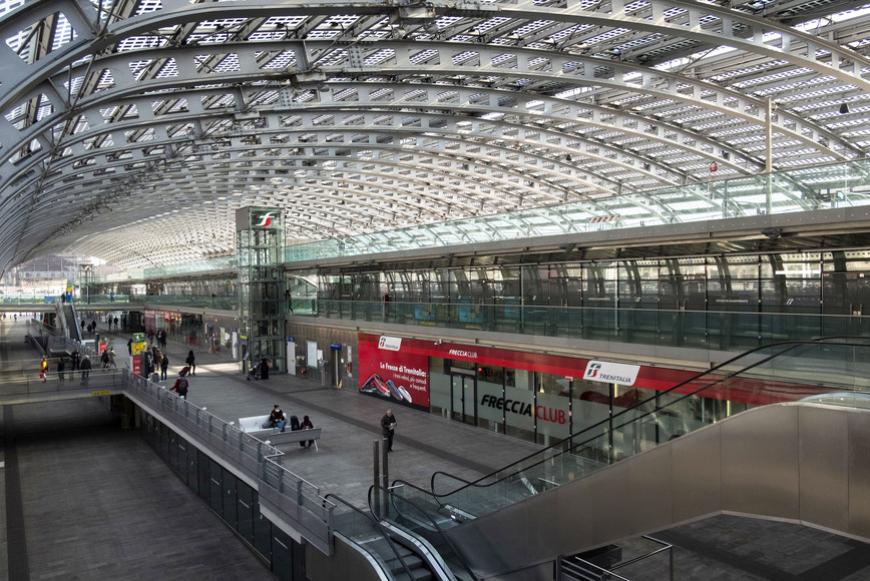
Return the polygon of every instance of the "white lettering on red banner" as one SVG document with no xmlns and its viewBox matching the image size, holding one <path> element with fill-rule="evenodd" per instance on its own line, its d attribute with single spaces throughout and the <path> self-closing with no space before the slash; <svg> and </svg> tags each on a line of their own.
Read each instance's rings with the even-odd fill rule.
<svg viewBox="0 0 870 581">
<path fill-rule="evenodd" d="M 380 336 L 378 344 L 379 349 L 382 349 L 392 351 L 400 351 L 401 347 L 402 340 L 400 337 L 396 337 Z"/>
<path fill-rule="evenodd" d="M 620 384 L 626 386 L 632 386 L 636 381 L 640 366 L 597 361 L 588 361 L 583 379 L 589 381 Z"/>
<path fill-rule="evenodd" d="M 478 354 L 474 351 L 471 351 L 452 348 L 448 350 L 448 355 L 455 357 L 459 357 L 472 359 L 476 359 Z"/>
</svg>

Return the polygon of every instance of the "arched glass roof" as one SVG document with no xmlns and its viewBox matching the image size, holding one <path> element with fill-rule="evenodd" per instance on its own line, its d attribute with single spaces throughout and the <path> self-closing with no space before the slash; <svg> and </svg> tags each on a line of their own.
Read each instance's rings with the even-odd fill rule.
<svg viewBox="0 0 870 581">
<path fill-rule="evenodd" d="M 237 0 L 214 2 L 181 0 L 0 0 L 0 209 L 0 270 L 39 253 L 65 251 L 96 256 L 126 268 L 160 267 L 233 254 L 233 209 L 247 204 L 285 207 L 288 243 L 354 237 L 415 226 L 568 204 L 588 220 L 679 220 L 681 212 L 662 202 L 661 192 L 677 190 L 703 200 L 710 177 L 740 179 L 764 172 L 863 159 L 870 144 L 870 4 L 834 0 L 701 2 L 690 0 Z"/>
</svg>

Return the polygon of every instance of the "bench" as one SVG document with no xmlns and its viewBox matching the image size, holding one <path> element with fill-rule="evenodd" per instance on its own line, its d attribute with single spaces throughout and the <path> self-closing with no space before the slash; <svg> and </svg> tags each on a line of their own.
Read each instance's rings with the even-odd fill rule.
<svg viewBox="0 0 870 581">
<path fill-rule="evenodd" d="M 238 423 L 240 431 L 251 434 L 255 438 L 262 440 L 268 439 L 272 445 L 303 442 L 310 440 L 314 441 L 315 450 L 319 451 L 317 443 L 321 436 L 321 428 L 316 428 L 308 430 L 303 430 L 291 431 L 288 424 L 283 432 L 276 428 L 262 428 L 269 421 L 269 415 L 262 415 L 253 417 L 239 418 Z"/>
</svg>

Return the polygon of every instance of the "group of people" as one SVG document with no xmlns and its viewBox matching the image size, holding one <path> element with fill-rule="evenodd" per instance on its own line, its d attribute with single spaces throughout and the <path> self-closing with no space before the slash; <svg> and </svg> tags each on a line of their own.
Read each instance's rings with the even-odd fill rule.
<svg viewBox="0 0 870 581">
<path fill-rule="evenodd" d="M 167 333 L 165 329 L 160 329 L 156 331 L 152 329 L 148 331 L 148 336 L 149 342 L 153 344 L 156 340 L 158 346 L 165 351 L 167 344 Z"/>
<path fill-rule="evenodd" d="M 106 320 L 109 330 L 119 330 L 119 321 L 118 317 L 115 317 L 109 316 Z"/>
<path fill-rule="evenodd" d="M 83 318 L 80 322 L 81 328 L 82 333 L 94 334 L 97 329 L 97 323 L 95 319 L 87 323 Z"/>
<path fill-rule="evenodd" d="M 81 372 L 81 379 L 83 383 L 87 381 L 92 367 L 91 362 L 87 354 L 81 355 L 77 350 L 70 355 L 71 373 Z M 67 369 L 66 362 L 64 357 L 57 358 L 56 371 L 59 383 L 65 382 Z M 42 382 L 46 382 L 49 369 L 49 363 L 46 357 L 42 356 L 39 366 L 39 375 Z"/>
<path fill-rule="evenodd" d="M 282 432 L 286 431 L 287 420 L 285 414 L 278 404 L 274 404 L 273 408 L 270 413 L 267 422 L 262 426 L 264 429 L 273 428 L 278 429 Z M 291 431 L 313 429 L 314 427 L 308 415 L 304 415 L 301 424 L 296 415 L 290 415 L 290 427 Z M 300 442 L 300 447 L 309 447 L 314 444 L 314 440 L 309 440 Z"/>
<path fill-rule="evenodd" d="M 254 379 L 255 380 L 264 380 L 269 378 L 270 363 L 267 358 L 263 358 L 258 364 L 251 366 L 246 378 L 248 380 Z"/>
</svg>

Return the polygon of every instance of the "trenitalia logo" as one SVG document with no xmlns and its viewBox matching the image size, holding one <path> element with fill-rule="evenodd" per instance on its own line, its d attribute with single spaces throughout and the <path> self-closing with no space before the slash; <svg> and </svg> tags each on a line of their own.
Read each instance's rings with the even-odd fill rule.
<svg viewBox="0 0 870 581">
<path fill-rule="evenodd" d="M 270 211 L 260 216 L 260 220 L 256 225 L 257 227 L 268 228 L 270 227 L 273 221 L 273 218 L 276 212 L 272 212 Z"/>
<path fill-rule="evenodd" d="M 593 361 L 589 361 L 582 379 L 596 382 L 613 383 L 631 387 L 636 382 L 640 367 L 636 365 L 629 365 L 606 362 Z"/>
</svg>

